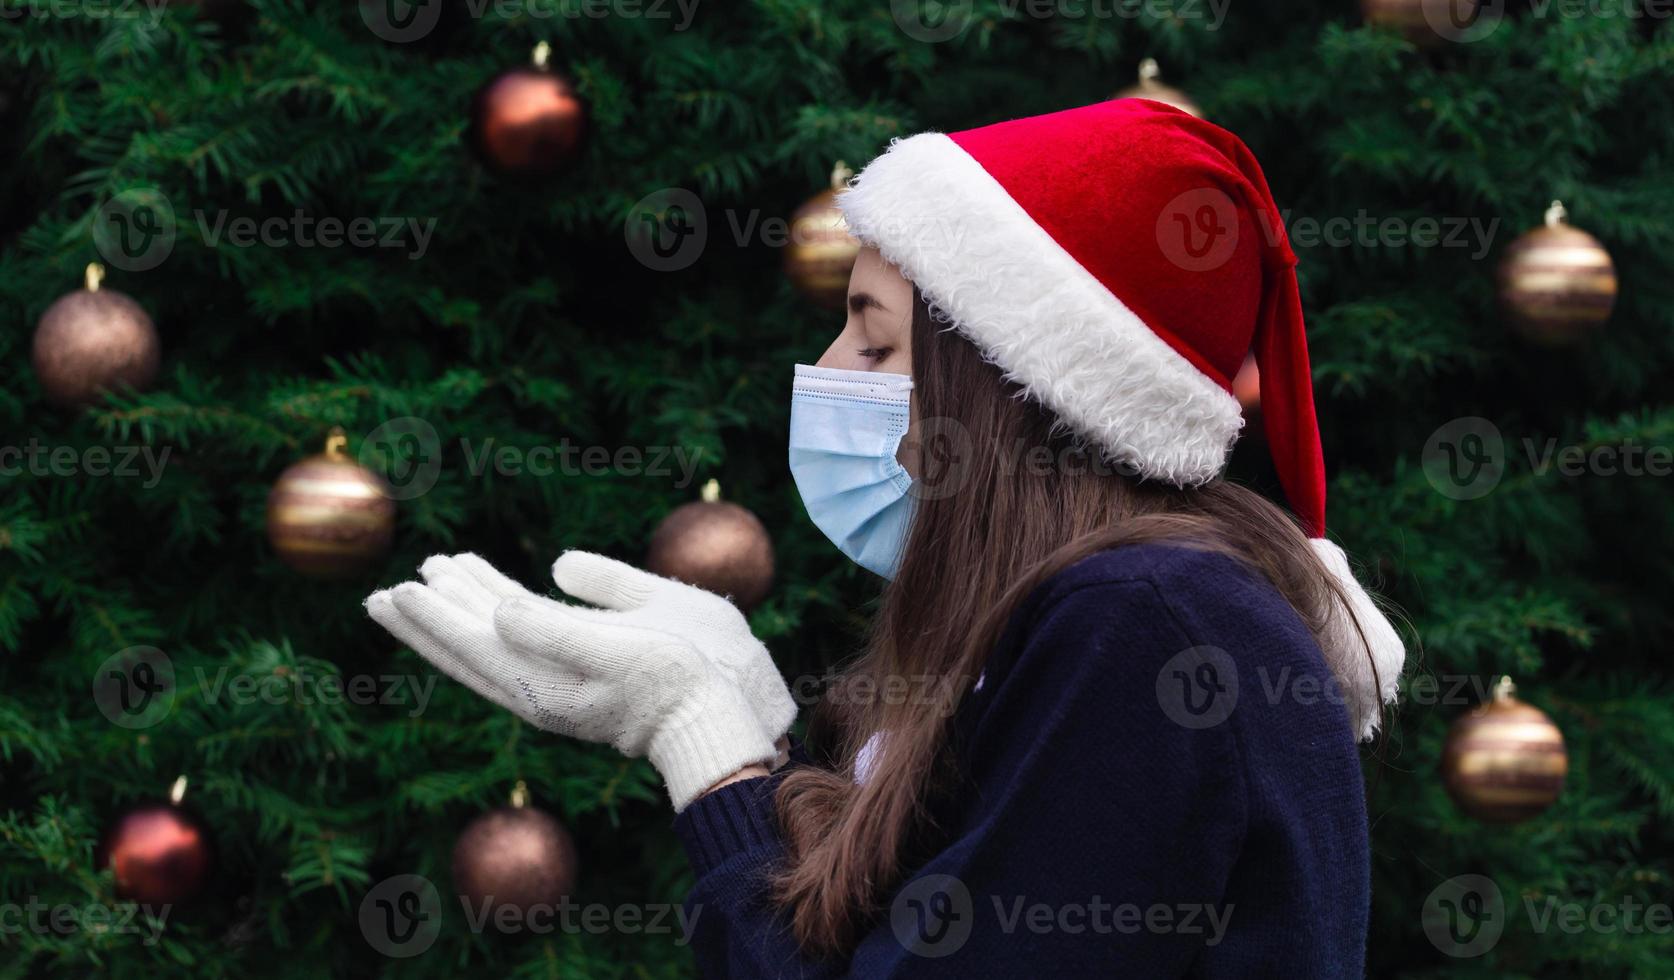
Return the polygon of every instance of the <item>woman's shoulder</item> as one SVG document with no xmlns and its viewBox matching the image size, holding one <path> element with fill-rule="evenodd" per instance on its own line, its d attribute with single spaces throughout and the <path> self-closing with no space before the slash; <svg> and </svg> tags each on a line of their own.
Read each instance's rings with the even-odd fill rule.
<svg viewBox="0 0 1674 980">
<path fill-rule="evenodd" d="M 1180 650 L 1199 647 L 1225 649 L 1233 659 L 1267 663 L 1285 659 L 1311 670 L 1321 658 L 1313 635 L 1289 602 L 1261 575 L 1234 556 L 1187 544 L 1153 542 L 1113 548 L 1095 553 L 1063 569 L 1036 589 L 1014 614 L 1010 634 L 1021 647 L 1042 636 L 1075 637 L 1079 643 L 1120 646 L 1128 656 L 1144 656 L 1136 647 L 1155 647 L 1158 655 L 1172 656 Z"/>
<path fill-rule="evenodd" d="M 1142 601 L 1149 596 L 1178 614 L 1211 615 L 1233 613 L 1296 619 L 1294 610 L 1265 578 L 1232 555 L 1186 543 L 1152 542 L 1102 550 L 1064 568 L 1037 588 L 1026 604 L 1044 613 L 1075 597 L 1084 603 L 1127 593 Z M 1133 589 L 1136 584 L 1150 588 Z"/>
</svg>

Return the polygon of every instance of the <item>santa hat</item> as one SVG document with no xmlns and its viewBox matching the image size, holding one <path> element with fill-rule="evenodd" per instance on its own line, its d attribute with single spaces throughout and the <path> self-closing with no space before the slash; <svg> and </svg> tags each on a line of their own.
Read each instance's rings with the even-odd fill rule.
<svg viewBox="0 0 1674 980">
<path fill-rule="evenodd" d="M 1325 539 L 1325 478 L 1293 252 L 1258 162 L 1239 139 L 1213 124 L 1153 101 L 1129 98 L 948 134 L 929 132 L 893 142 L 838 198 L 852 234 L 879 250 L 993 362 L 1081 436 L 1139 476 L 1183 487 L 1204 484 L 1220 474 L 1244 421 L 1231 381 L 1252 350 L 1260 373 L 1266 436 L 1284 491 L 1324 564 L 1342 587 L 1360 630 L 1338 605 L 1319 639 L 1361 738 L 1375 732 L 1381 704 L 1394 698 L 1405 651 L 1401 638 L 1354 577 L 1342 549 Z"/>
</svg>

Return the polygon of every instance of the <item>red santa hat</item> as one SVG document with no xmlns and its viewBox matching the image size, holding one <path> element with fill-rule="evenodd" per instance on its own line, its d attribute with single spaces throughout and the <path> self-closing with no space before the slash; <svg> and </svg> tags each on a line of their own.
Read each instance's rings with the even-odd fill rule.
<svg viewBox="0 0 1674 980">
<path fill-rule="evenodd" d="M 1321 558 L 1344 591 L 1360 629 L 1338 608 L 1319 639 L 1362 738 L 1375 732 L 1381 704 L 1393 699 L 1404 656 L 1402 640 L 1351 572 L 1343 551 L 1325 539 L 1325 481 L 1295 264 L 1283 223 L 1257 161 L 1240 139 L 1212 124 L 1151 100 L 1122 99 L 950 134 L 930 132 L 895 141 L 838 198 L 852 234 L 877 248 L 994 363 L 1080 435 L 1138 476 L 1184 487 L 1204 484 L 1221 473 L 1244 420 L 1231 383 L 1252 350 L 1260 373 L 1266 438 L 1286 496 Z"/>
</svg>

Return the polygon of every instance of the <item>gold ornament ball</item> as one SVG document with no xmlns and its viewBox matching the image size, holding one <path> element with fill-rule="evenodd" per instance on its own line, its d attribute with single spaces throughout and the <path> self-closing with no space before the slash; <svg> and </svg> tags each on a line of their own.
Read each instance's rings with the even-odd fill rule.
<svg viewBox="0 0 1674 980">
<path fill-rule="evenodd" d="M 384 556 L 393 538 L 396 505 L 384 480 L 349 457 L 345 452 L 346 440 L 339 431 L 333 433 L 324 452 L 294 464 L 282 473 L 269 494 L 266 516 L 268 538 L 281 560 L 298 572 L 322 578 L 339 578 L 362 572 Z"/>
<path fill-rule="evenodd" d="M 461 834 L 452 853 L 452 877 L 456 893 L 471 904 L 471 915 L 482 915 L 487 922 L 504 931 L 518 931 L 536 907 L 549 911 L 574 891 L 579 858 L 571 835 L 554 816 L 523 801 L 507 806 L 494 809 L 474 819 Z"/>
<path fill-rule="evenodd" d="M 1555 201 L 1547 212 L 1545 224 L 1520 236 L 1508 248 L 1498 268 L 1498 298 L 1505 316 L 1527 340 L 1545 346 L 1561 346 L 1574 342 L 1608 321 L 1617 295 L 1617 278 L 1610 254 L 1595 237 L 1566 223 L 1563 205 Z"/>
<path fill-rule="evenodd" d="M 1455 721 L 1446 738 L 1441 770 L 1447 791 L 1461 809 L 1473 817 L 1489 823 L 1514 823 L 1532 818 L 1550 806 L 1561 794 L 1569 764 L 1563 734 L 1544 712 L 1513 697 L 1510 681 L 1503 681 L 1492 699 Z"/>
<path fill-rule="evenodd" d="M 789 240 L 784 253 L 784 272 L 800 292 L 820 305 L 839 310 L 845 305 L 849 278 L 862 245 L 849 233 L 845 218 L 835 201 L 852 173 L 841 161 L 833 170 L 830 188 L 814 196 L 793 213 L 789 226 Z"/>
<path fill-rule="evenodd" d="M 1451 31 L 1456 38 L 1475 24 L 1481 0 L 1361 0 L 1361 13 L 1367 24 L 1395 31 L 1416 45 L 1434 45 L 1451 38 L 1442 31 Z"/>
<path fill-rule="evenodd" d="M 32 363 L 43 390 L 52 401 L 71 408 L 94 404 L 104 392 L 126 386 L 141 390 L 153 381 L 160 365 L 160 341 L 152 321 L 141 306 L 129 296 L 113 290 L 98 288 L 103 269 L 95 266 L 88 270 L 87 288 L 61 296 L 42 315 L 33 338 Z"/>
<path fill-rule="evenodd" d="M 749 509 L 719 499 L 717 484 L 713 480 L 704 488 L 703 499 L 674 509 L 658 526 L 651 537 L 646 566 L 650 571 L 725 596 L 746 612 L 755 607 L 770 591 L 774 576 L 774 555 L 771 539 L 763 523 Z"/>
<path fill-rule="evenodd" d="M 1203 112 L 1192 99 L 1181 90 L 1161 82 L 1159 66 L 1155 59 L 1147 58 L 1140 63 L 1137 83 L 1116 93 L 1112 98 L 1144 98 L 1171 106 L 1199 118 L 1204 118 Z"/>
</svg>

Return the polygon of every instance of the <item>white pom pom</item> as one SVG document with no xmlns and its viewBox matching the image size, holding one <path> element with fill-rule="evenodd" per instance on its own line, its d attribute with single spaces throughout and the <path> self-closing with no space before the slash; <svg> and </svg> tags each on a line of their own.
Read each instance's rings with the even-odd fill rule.
<svg viewBox="0 0 1674 980">
<path fill-rule="evenodd" d="M 1341 587 L 1348 600 L 1348 610 L 1335 601 L 1333 611 L 1317 640 L 1343 694 L 1357 738 L 1370 739 L 1378 729 L 1381 707 L 1395 700 L 1406 653 L 1403 641 L 1393 625 L 1354 576 L 1342 548 L 1321 537 L 1310 541 L 1322 562 Z"/>
</svg>

